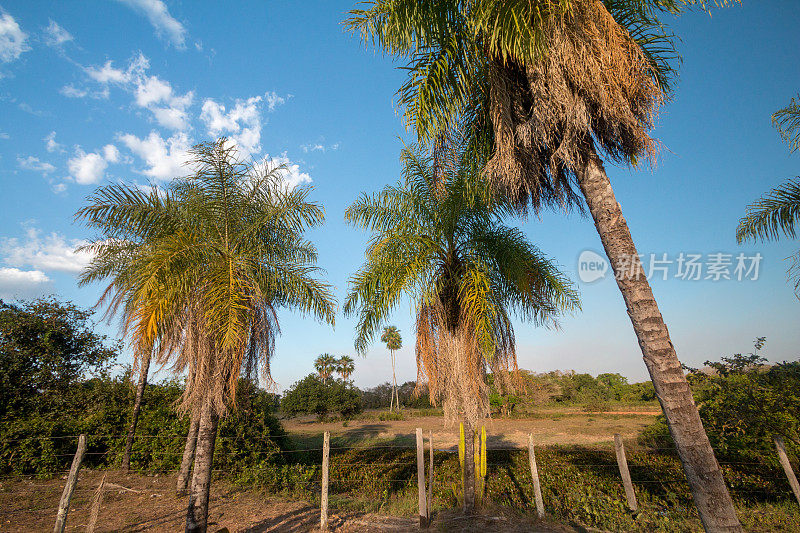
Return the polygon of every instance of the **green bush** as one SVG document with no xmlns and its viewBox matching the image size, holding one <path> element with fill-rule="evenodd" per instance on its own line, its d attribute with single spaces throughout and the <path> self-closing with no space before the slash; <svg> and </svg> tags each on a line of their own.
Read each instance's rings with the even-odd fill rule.
<svg viewBox="0 0 800 533">
<path fill-rule="evenodd" d="M 781 363 L 769 366 L 758 353 L 765 342 L 765 338 L 758 338 L 753 352 L 747 355 L 736 354 L 716 362 L 706 361 L 707 370 L 689 369 L 689 379 L 704 427 L 719 458 L 729 460 L 759 461 L 764 457 L 773 463 L 777 460 L 773 436 L 782 436 L 789 454 L 800 458 L 800 362 Z M 649 444 L 671 442 L 664 418 L 660 418 L 643 432 L 641 439 Z"/>
<path fill-rule="evenodd" d="M 281 400 L 281 411 L 288 416 L 296 416 L 300 414 L 316 414 L 321 420 L 330 413 L 338 412 L 343 418 L 349 418 L 362 411 L 360 392 L 350 383 L 343 380 L 328 378 L 324 383 L 317 375 L 309 374 L 286 391 Z"/>
</svg>

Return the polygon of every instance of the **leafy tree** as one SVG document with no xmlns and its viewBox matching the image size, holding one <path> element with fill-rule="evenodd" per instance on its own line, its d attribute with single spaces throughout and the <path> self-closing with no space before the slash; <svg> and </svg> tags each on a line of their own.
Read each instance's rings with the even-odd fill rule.
<svg viewBox="0 0 800 533">
<path fill-rule="evenodd" d="M 342 380 L 347 381 L 350 376 L 353 372 L 355 368 L 354 362 L 353 358 L 347 356 L 343 356 L 338 359 L 336 366 L 336 372 L 340 374 Z"/>
<path fill-rule="evenodd" d="M 333 374 L 336 370 L 337 366 L 337 362 L 336 358 L 329 354 L 325 353 L 317 357 L 314 363 L 314 366 L 317 371 L 319 376 L 324 384 Z"/>
<path fill-rule="evenodd" d="M 706 361 L 704 369 L 688 368 L 690 380 L 703 422 L 715 447 L 726 460 L 759 462 L 765 459 L 775 461 L 773 436 L 783 436 L 789 453 L 800 458 L 800 361 L 786 362 L 771 365 L 759 354 L 765 343 L 765 337 L 758 337 L 754 343 L 754 350 L 748 354 L 735 354 L 729 357 L 723 357 L 718 361 Z M 645 437 L 669 438 L 666 427 L 657 423 L 645 432 Z"/>
<path fill-rule="evenodd" d="M 792 239 L 796 239 L 795 223 L 800 222 L 800 177 L 796 177 L 771 190 L 747 207 L 746 215 L 740 220 L 736 236 L 739 243 L 750 240 L 757 241 L 766 241 L 777 240 L 782 235 Z M 774 113 L 772 119 L 783 139 L 789 143 L 792 153 L 800 147 L 800 102 L 792 98 L 790 105 Z M 794 278 L 794 292 L 800 299 L 800 249 L 792 255 L 793 263 L 789 270 L 790 278 Z"/>
<path fill-rule="evenodd" d="M 90 311 L 83 310 L 68 302 L 60 302 L 54 298 L 43 298 L 14 304 L 0 301 L 0 384 L 0 420 L 25 416 L 32 411 L 46 411 L 57 408 L 65 398 L 70 388 L 88 372 L 101 372 L 109 362 L 114 360 L 119 352 L 119 343 L 109 343 L 107 337 L 95 333 Z"/>
<path fill-rule="evenodd" d="M 515 204 L 520 213 L 552 206 L 582 209 L 585 201 L 613 270 L 647 366 L 678 449 L 703 525 L 710 530 L 741 531 L 733 503 L 703 427 L 668 331 L 638 259 L 639 255 L 604 167 L 603 156 L 623 166 L 656 159 L 657 142 L 649 136 L 659 107 L 667 99 L 677 53 L 660 15 L 681 13 L 695 4 L 706 8 L 706 0 L 546 0 L 534 2 L 504 2 L 497 0 L 418 2 L 414 0 L 377 0 L 352 11 L 346 25 L 397 58 L 406 61 L 407 79 L 398 91 L 398 99 L 420 142 L 431 148 L 453 129 L 470 133 L 468 148 L 475 154 L 491 154 L 480 172 L 489 178 L 494 189 Z M 733 3 L 721 0 L 713 4 Z"/>
<path fill-rule="evenodd" d="M 361 403 L 359 391 L 349 383 L 343 380 L 337 380 L 323 381 L 318 375 L 310 374 L 286 391 L 281 400 L 281 408 L 284 414 L 291 416 L 302 414 L 315 414 L 321 419 L 325 418 L 329 412 L 339 412 L 345 419 L 361 411 Z"/>
<path fill-rule="evenodd" d="M 477 178 L 479 166 L 472 160 L 462 158 L 462 146 L 455 140 L 443 154 L 426 155 L 416 148 L 406 148 L 400 153 L 404 180 L 373 195 L 364 194 L 346 210 L 347 221 L 371 231 L 366 264 L 350 279 L 350 290 L 344 305 L 345 314 L 358 314 L 356 348 L 362 352 L 402 297 L 409 296 L 417 311 L 416 344 L 419 377 L 427 379 L 432 402 L 442 401 L 447 417 L 463 419 L 467 433 L 465 468 L 465 507 L 471 509 L 474 504 L 472 428 L 489 410 L 485 375 L 488 367 L 496 377 L 510 383 L 516 364 L 511 313 L 536 323 L 551 324 L 559 311 L 578 308 L 578 299 L 569 282 L 545 256 L 525 240 L 519 231 L 500 224 L 508 205 L 493 201 Z"/>
<path fill-rule="evenodd" d="M 380 340 L 387 346 L 390 353 L 391 365 L 392 365 L 393 393 L 390 403 L 390 411 L 393 411 L 394 407 L 400 408 L 400 404 L 397 387 L 395 368 L 395 357 L 396 351 L 402 348 L 402 337 L 398 328 L 395 325 L 385 326 Z"/>
<path fill-rule="evenodd" d="M 99 188 L 89 199 L 89 203 L 76 216 L 103 235 L 88 246 L 96 255 L 80 279 L 84 283 L 109 279 L 110 311 L 121 309 L 135 345 L 144 347 L 135 351 L 138 358 L 151 347 L 159 364 L 171 363 L 176 372 L 186 372 L 187 380 L 180 409 L 200 415 L 186 531 L 206 531 L 214 446 L 220 417 L 235 404 L 237 385 L 241 374 L 256 380 L 258 373 L 269 382 L 269 364 L 278 330 L 277 309 L 285 307 L 334 323 L 334 302 L 328 285 L 316 279 L 316 248 L 303 236 L 306 229 L 322 223 L 323 208 L 307 200 L 310 187 L 288 188 L 281 179 L 282 171 L 239 161 L 235 146 L 223 139 L 195 146 L 190 152 L 192 174 L 146 192 L 135 186 L 117 184 Z"/>
</svg>

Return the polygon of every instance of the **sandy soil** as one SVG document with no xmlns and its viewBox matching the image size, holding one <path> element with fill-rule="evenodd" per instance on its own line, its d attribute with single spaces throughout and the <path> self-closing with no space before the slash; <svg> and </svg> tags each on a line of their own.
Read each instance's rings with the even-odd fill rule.
<svg viewBox="0 0 800 533">
<path fill-rule="evenodd" d="M 544 412 L 534 419 L 492 419 L 485 421 L 489 448 L 507 448 L 527 447 L 528 434 L 533 434 L 536 445 L 572 444 L 587 445 L 612 444 L 615 432 L 627 439 L 635 437 L 646 426 L 652 423 L 657 413 L 650 411 L 634 411 L 597 413 L 567 412 Z M 331 435 L 354 441 L 372 438 L 395 438 L 413 441 L 416 427 L 421 427 L 425 433 L 432 430 L 437 448 L 453 448 L 457 446 L 459 435 L 458 425 L 445 426 L 442 417 L 419 417 L 398 421 L 357 420 L 321 423 L 313 417 L 302 417 L 282 421 L 286 430 L 292 434 L 314 436 L 329 430 Z"/>
<path fill-rule="evenodd" d="M 175 476 L 146 476 L 109 471 L 105 482 L 115 484 L 104 492 L 95 532 L 171 532 L 182 531 L 185 523 L 186 499 L 174 496 Z M 302 501 L 293 501 L 234 488 L 222 481 L 215 481 L 212 492 L 209 519 L 209 532 L 225 533 L 288 532 L 318 531 L 320 515 L 318 508 Z M 0 483 L 0 532 L 48 532 L 52 530 L 64 479 L 58 478 L 50 480 L 6 480 Z M 454 511 L 437 516 L 430 529 L 434 531 L 570 533 L 575 529 L 552 524 L 537 524 L 522 518 L 510 516 L 481 516 L 467 519 Z M 417 519 L 358 513 L 339 513 L 334 511 L 329 514 L 330 530 L 344 533 L 381 532 L 397 532 L 417 530 Z M 103 476 L 102 472 L 83 470 L 74 494 L 66 530 L 72 532 L 85 531 L 90 517 L 93 496 Z"/>
</svg>

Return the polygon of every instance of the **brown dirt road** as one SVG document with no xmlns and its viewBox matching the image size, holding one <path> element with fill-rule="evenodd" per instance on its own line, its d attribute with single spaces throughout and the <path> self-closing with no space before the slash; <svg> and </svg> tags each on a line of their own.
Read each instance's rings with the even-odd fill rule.
<svg viewBox="0 0 800 533">
<path fill-rule="evenodd" d="M 613 434 L 620 433 L 626 440 L 636 437 L 643 428 L 652 423 L 658 413 L 651 411 L 632 411 L 589 413 L 576 411 L 567 413 L 563 412 L 542 413 L 535 418 L 523 419 L 488 419 L 485 424 L 489 448 L 522 448 L 527 446 L 528 435 L 533 434 L 536 445 L 554 445 L 561 444 L 594 445 L 613 444 Z M 289 434 L 315 436 L 329 430 L 332 436 L 355 442 L 365 439 L 388 439 L 413 440 L 416 428 L 421 427 L 426 435 L 432 430 L 436 448 L 456 448 L 459 438 L 459 425 L 445 426 L 442 416 L 428 416 L 396 421 L 362 420 L 351 420 L 347 422 L 319 422 L 313 417 L 302 417 L 281 421 Z"/>
</svg>

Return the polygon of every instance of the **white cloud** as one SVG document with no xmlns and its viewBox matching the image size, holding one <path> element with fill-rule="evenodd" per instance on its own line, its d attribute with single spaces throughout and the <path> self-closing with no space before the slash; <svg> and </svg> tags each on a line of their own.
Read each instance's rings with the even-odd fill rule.
<svg viewBox="0 0 800 533">
<path fill-rule="evenodd" d="M 62 87 L 59 92 L 63 95 L 70 98 L 82 98 L 88 95 L 88 91 L 74 87 L 71 83 Z"/>
<path fill-rule="evenodd" d="M 81 149 L 77 147 L 75 156 L 69 159 L 67 165 L 71 176 L 77 183 L 85 185 L 97 183 L 103 179 L 105 170 L 108 165 L 107 161 L 98 153 L 86 153 Z"/>
<path fill-rule="evenodd" d="M 43 295 L 51 291 L 51 280 L 42 272 L 37 270 L 25 271 L 15 268 L 0 267 L 0 298 L 9 299 L 25 299 Z"/>
<path fill-rule="evenodd" d="M 26 43 L 28 35 L 22 30 L 14 18 L 9 13 L 3 13 L 0 17 L 0 62 L 8 63 L 19 58 L 21 54 L 31 49 Z"/>
<path fill-rule="evenodd" d="M 145 15 L 160 37 L 166 39 L 177 48 L 181 49 L 185 48 L 185 40 L 187 31 L 183 25 L 171 16 L 166 6 L 162 0 L 118 0 Z"/>
<path fill-rule="evenodd" d="M 202 107 L 200 118 L 206 125 L 209 134 L 214 137 L 225 135 L 230 137 L 245 158 L 261 151 L 260 143 L 262 124 L 260 110 L 261 96 L 255 96 L 245 100 L 237 99 L 235 105 L 230 111 L 226 111 L 226 107 L 210 98 L 205 100 Z"/>
<path fill-rule="evenodd" d="M 54 47 L 58 47 L 74 39 L 71 34 L 57 23 L 50 18 L 49 24 L 44 31 L 44 42 L 49 46 Z"/>
<path fill-rule="evenodd" d="M 104 85 L 105 94 L 107 98 L 108 85 L 112 83 L 119 86 L 133 94 L 136 105 L 151 111 L 155 120 L 160 126 L 177 131 L 185 131 L 190 129 L 190 122 L 187 110 L 192 104 L 195 94 L 191 91 L 181 95 L 177 94 L 169 82 L 153 75 L 147 75 L 146 71 L 149 67 L 149 60 L 140 53 L 130 61 L 130 65 L 124 70 L 114 67 L 111 61 L 106 62 L 102 67 L 88 67 L 84 70 L 94 80 Z M 62 94 L 81 97 L 86 96 L 88 91 L 76 89 L 70 86 L 65 86 L 62 90 Z"/>
<path fill-rule="evenodd" d="M 52 131 L 43 139 L 45 142 L 47 151 L 51 153 L 56 152 L 63 152 L 63 146 L 55 140 L 56 135 L 56 131 Z"/>
<path fill-rule="evenodd" d="M 312 182 L 310 175 L 300 170 L 299 164 L 292 162 L 285 152 L 279 156 L 275 156 L 271 157 L 267 155 L 255 164 L 259 170 L 266 170 L 267 171 L 281 167 L 280 172 L 283 181 L 288 188 L 293 188 L 299 185 Z"/>
<path fill-rule="evenodd" d="M 266 93 L 265 97 L 268 109 L 271 113 L 275 108 L 276 107 L 285 103 L 286 99 L 280 96 L 276 92 L 272 91 Z"/>
<path fill-rule="evenodd" d="M 307 153 L 319 151 L 323 153 L 329 151 L 336 151 L 339 147 L 339 143 L 332 144 L 327 146 L 321 143 L 313 143 L 309 144 L 300 146 L 304 153 Z"/>
<path fill-rule="evenodd" d="M 119 162 L 120 157 L 120 153 L 116 146 L 112 144 L 108 144 L 103 147 L 103 156 L 106 161 L 111 163 L 115 163 Z"/>
<path fill-rule="evenodd" d="M 24 158 L 18 156 L 17 161 L 20 168 L 31 171 L 40 172 L 45 175 L 55 170 L 55 166 L 49 163 L 44 162 L 33 156 L 29 156 Z"/>
<path fill-rule="evenodd" d="M 78 145 L 75 150 L 75 155 L 67 161 L 67 165 L 71 178 L 78 183 L 84 185 L 97 183 L 103 179 L 108 163 L 118 163 L 120 156 L 118 149 L 113 145 L 110 144 L 103 147 L 102 154 L 98 152 L 85 153 Z"/>
<path fill-rule="evenodd" d="M 142 54 L 140 53 L 131 60 L 127 69 L 125 70 L 115 68 L 111 60 L 107 61 L 102 67 L 86 67 L 84 70 L 92 79 L 100 83 L 105 84 L 111 83 L 122 84 L 128 83 L 135 78 L 143 75 L 144 71 L 149 68 L 149 60 Z"/>
<path fill-rule="evenodd" d="M 88 251 L 77 252 L 76 248 L 86 243 L 85 241 L 74 239 L 67 240 L 63 235 L 54 232 L 42 237 L 41 231 L 31 226 L 26 226 L 26 238 L 22 241 L 15 238 L 3 238 L 0 242 L 4 262 L 13 267 L 30 267 L 40 271 L 53 271 L 77 274 L 88 265 L 92 257 Z"/>
<path fill-rule="evenodd" d="M 172 89 L 169 83 L 162 80 L 156 76 L 150 76 L 144 78 L 137 86 L 135 91 L 136 101 L 140 107 L 147 107 L 153 104 L 168 100 L 172 95 Z"/>
<path fill-rule="evenodd" d="M 131 134 L 120 135 L 119 140 L 124 144 L 136 155 L 143 160 L 146 166 L 142 173 L 151 178 L 159 180 L 167 180 L 184 176 L 188 173 L 184 163 L 188 158 L 188 151 L 191 145 L 189 138 L 184 132 L 178 132 L 167 139 L 163 139 L 159 133 L 153 131 L 145 138 L 140 138 Z"/>
<path fill-rule="evenodd" d="M 109 96 L 109 91 L 107 86 L 98 91 L 91 91 L 84 89 L 77 88 L 71 84 L 67 84 L 58 91 L 64 96 L 71 98 L 80 98 L 89 97 L 95 99 L 107 99 Z"/>
<path fill-rule="evenodd" d="M 11 139 L 10 138 L 10 134 L 9 134 L 5 132 L 0 132 L 0 139 L 5 140 Z"/>
</svg>

